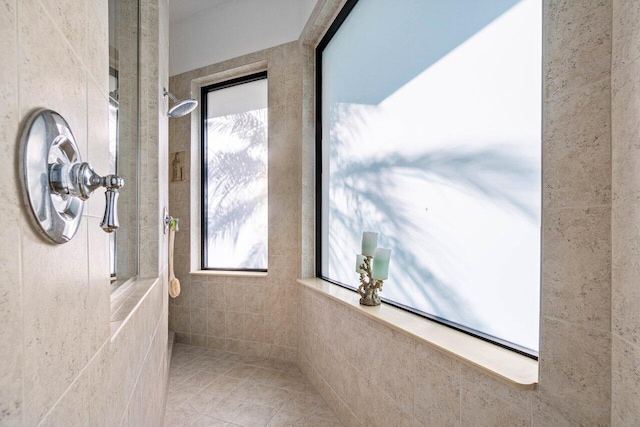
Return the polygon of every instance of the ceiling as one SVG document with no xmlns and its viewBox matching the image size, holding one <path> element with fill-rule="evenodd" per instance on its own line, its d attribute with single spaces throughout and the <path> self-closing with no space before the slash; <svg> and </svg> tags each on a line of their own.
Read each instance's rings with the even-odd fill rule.
<svg viewBox="0 0 640 427">
<path fill-rule="evenodd" d="M 169 0 L 170 19 L 170 23 L 172 23 L 196 14 L 208 9 L 213 8 L 226 3 L 229 3 L 236 0 Z"/>
</svg>

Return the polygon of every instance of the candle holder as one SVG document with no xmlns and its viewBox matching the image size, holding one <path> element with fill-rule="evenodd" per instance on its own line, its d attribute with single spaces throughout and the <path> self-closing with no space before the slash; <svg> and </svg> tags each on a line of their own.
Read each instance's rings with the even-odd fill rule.
<svg viewBox="0 0 640 427">
<path fill-rule="evenodd" d="M 360 271 L 360 285 L 357 292 L 361 295 L 360 304 L 370 306 L 377 306 L 381 304 L 380 296 L 378 294 L 378 290 L 382 291 L 383 280 L 374 279 L 372 276 L 372 264 L 373 256 L 365 256 L 362 264 L 359 265 Z"/>
</svg>

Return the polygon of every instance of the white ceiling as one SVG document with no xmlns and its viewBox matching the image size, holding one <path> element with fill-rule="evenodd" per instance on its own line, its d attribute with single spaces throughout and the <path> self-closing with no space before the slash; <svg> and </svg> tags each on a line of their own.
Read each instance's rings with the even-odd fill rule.
<svg viewBox="0 0 640 427">
<path fill-rule="evenodd" d="M 302 30 L 310 16 L 317 0 L 170 0 L 170 11 L 169 70 L 171 76 L 275 46 L 298 40 Z"/>
<path fill-rule="evenodd" d="M 169 0 L 170 20 L 170 24 L 180 20 L 197 14 L 204 11 L 226 3 L 232 2 L 236 0 Z"/>
</svg>

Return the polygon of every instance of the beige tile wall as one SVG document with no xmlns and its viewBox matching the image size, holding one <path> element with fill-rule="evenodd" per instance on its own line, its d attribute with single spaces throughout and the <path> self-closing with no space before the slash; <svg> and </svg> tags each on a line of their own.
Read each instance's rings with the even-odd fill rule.
<svg viewBox="0 0 640 427">
<path fill-rule="evenodd" d="M 524 392 L 490 378 L 476 370 L 346 309 L 320 295 L 300 288 L 301 302 L 299 338 L 299 364 L 346 425 L 609 425 L 611 421 L 611 62 L 612 1 L 574 2 L 566 0 L 546 0 L 544 4 L 543 173 L 543 248 L 540 379 L 537 390 Z M 313 88 L 314 49 L 344 0 L 325 0 L 319 2 L 303 34 L 303 86 L 305 94 Z M 313 167 L 304 164 L 302 197 L 303 227 L 311 227 L 315 193 L 312 185 Z M 305 163 L 313 159 L 313 100 L 304 96 L 303 150 Z M 619 364 L 623 373 L 638 372 L 638 365 L 633 363 L 631 347 L 627 345 L 621 353 Z M 303 254 L 313 254 L 311 230 L 303 230 Z M 307 258 L 302 264 L 312 271 L 313 262 Z"/>
<path fill-rule="evenodd" d="M 612 299 L 612 423 L 616 425 L 640 425 L 640 288 L 639 284 L 640 270 L 640 241 L 638 237 L 640 230 L 640 167 L 640 152 L 638 142 L 640 134 L 640 28 L 638 24 L 640 17 L 640 5 L 635 1 L 622 0 L 614 2 L 613 14 L 612 109 L 613 204 L 612 221 L 613 274 Z"/>
<path fill-rule="evenodd" d="M 15 167 L 0 168 L 0 178 L 5 184 L 5 198 L 0 205 L 0 214 L 6 218 L 17 218 L 14 227 L 3 227 L 2 240 L 19 243 L 10 250 L 0 250 L 0 273 L 4 279 L 0 285 L 0 320 L 4 326 L 0 330 L 0 358 L 4 361 L 0 366 L 0 414 L 5 414 L 0 420 L 15 423 L 21 420 L 23 405 L 23 386 L 22 382 L 23 362 L 22 338 L 23 334 L 22 309 L 21 262 L 20 239 L 22 227 L 28 227 L 22 213 L 18 182 L 15 178 Z M 0 152 L 2 159 L 10 159 L 15 162 L 15 142 L 19 123 L 18 104 L 17 9 L 16 0 L 2 0 L 0 16 L 0 47 L 4 52 L 4 60 L 0 62 Z"/>
<path fill-rule="evenodd" d="M 194 227 L 199 227 L 198 223 L 191 224 L 191 218 L 197 215 L 199 196 L 193 196 L 191 186 L 197 191 L 199 171 L 192 173 L 189 166 L 186 171 L 187 181 L 170 183 L 170 214 L 180 218 L 180 230 L 176 235 L 175 269 L 182 286 L 182 295 L 170 301 L 170 328 L 176 332 L 178 341 L 248 354 L 295 360 L 297 350 L 296 305 L 297 289 L 295 280 L 300 273 L 300 185 L 302 89 L 301 58 L 298 43 L 293 42 L 171 77 L 170 90 L 179 98 L 199 95 L 199 86 L 267 69 L 269 121 L 268 140 L 269 230 L 269 269 L 267 277 L 200 276 L 189 273 L 200 246 L 199 241 L 191 242 Z M 199 108 L 189 117 L 170 120 L 170 152 L 187 151 L 186 158 L 194 158 L 198 153 L 192 151 L 192 144 L 199 148 L 199 139 L 193 137 L 192 131 L 198 122 Z"/>
<path fill-rule="evenodd" d="M 396 331 L 372 321 L 340 304 L 305 288 L 301 290 L 301 310 L 299 344 L 299 362 L 301 369 L 319 391 L 346 426 L 494 425 L 529 425 L 531 421 L 531 401 L 535 392 L 520 390 L 488 376 Z"/>
<path fill-rule="evenodd" d="M 115 338 L 110 333 L 108 246 L 107 236 L 99 227 L 100 213 L 87 208 L 78 235 L 65 245 L 49 245 L 39 237 L 29 223 L 28 213 L 23 206 L 18 178 L 18 126 L 34 108 L 44 107 L 56 110 L 67 119 L 77 139 L 84 159 L 101 166 L 108 155 L 108 44 L 107 34 L 108 14 L 106 0 L 2 0 L 0 7 L 0 46 L 4 54 L 0 66 L 0 146 L 7 166 L 0 169 L 4 187 L 0 211 L 6 221 L 1 233 L 0 268 L 3 278 L 0 288 L 0 319 L 3 323 L 0 334 L 0 425 L 120 425 L 160 425 L 163 414 L 167 374 L 166 355 L 167 328 L 166 255 L 157 254 L 166 262 L 156 264 L 165 277 L 145 296 Z M 152 0 L 146 1 L 147 7 L 142 22 L 157 33 L 159 9 L 167 9 L 166 0 L 149 8 Z M 147 56 L 146 61 L 160 66 L 157 59 Z M 156 102 L 154 114 L 159 115 Z"/>
</svg>

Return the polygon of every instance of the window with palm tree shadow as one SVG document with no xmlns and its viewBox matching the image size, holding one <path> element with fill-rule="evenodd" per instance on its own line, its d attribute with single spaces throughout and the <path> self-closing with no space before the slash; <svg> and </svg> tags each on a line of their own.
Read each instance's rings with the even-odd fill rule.
<svg viewBox="0 0 640 427">
<path fill-rule="evenodd" d="M 316 50 L 317 165 L 316 232 L 317 276 L 353 290 L 359 282 L 352 264 L 364 230 L 380 232 L 379 246 L 392 249 L 390 272 L 381 294 L 383 301 L 534 358 L 538 355 L 541 233 L 541 75 L 542 0 L 411 0 L 393 3 L 386 0 L 349 0 Z"/>
<path fill-rule="evenodd" d="M 268 132 L 267 109 L 267 76 L 265 72 L 209 86 L 202 88 L 202 219 L 202 268 L 208 270 L 253 271 L 266 272 L 268 259 L 268 193 L 267 172 Z"/>
</svg>

